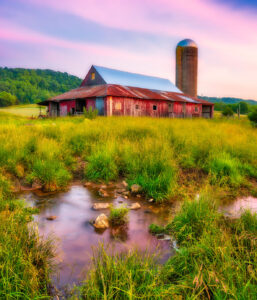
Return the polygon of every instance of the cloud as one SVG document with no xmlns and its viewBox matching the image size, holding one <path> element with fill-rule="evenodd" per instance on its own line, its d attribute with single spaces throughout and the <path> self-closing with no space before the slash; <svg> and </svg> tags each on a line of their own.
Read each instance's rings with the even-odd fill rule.
<svg viewBox="0 0 257 300">
<path fill-rule="evenodd" d="M 0 38 L 11 39 L 22 42 L 38 43 L 51 46 L 52 53 L 59 52 L 56 48 L 60 47 L 60 56 L 67 52 L 62 49 L 69 49 L 68 56 L 72 58 L 73 51 L 74 60 L 86 58 L 115 67 L 126 68 L 131 71 L 148 73 L 169 77 L 173 74 L 174 79 L 174 64 L 170 59 L 172 48 L 175 49 L 175 44 L 170 43 L 170 49 L 160 49 L 159 39 L 173 42 L 182 38 L 189 37 L 195 39 L 199 47 L 200 58 L 199 65 L 199 92 L 211 95 L 227 96 L 232 95 L 236 96 L 257 98 L 257 93 L 255 85 L 255 75 L 257 67 L 257 23 L 256 12 L 219 3 L 209 0 L 118 0 L 54 0 L 18 0 L 22 3 L 30 3 L 31 7 L 46 8 L 65 14 L 64 22 L 69 22 L 69 15 L 74 16 L 100 24 L 104 27 L 128 31 L 137 33 L 150 34 L 153 46 L 150 51 L 146 51 L 145 56 L 142 51 L 137 53 L 136 38 L 134 42 L 135 50 L 124 45 L 113 45 L 110 40 L 108 45 L 100 40 L 98 44 L 86 42 L 72 41 L 68 38 L 60 38 L 34 31 L 22 27 L 17 35 L 17 28 L 0 29 Z"/>
</svg>

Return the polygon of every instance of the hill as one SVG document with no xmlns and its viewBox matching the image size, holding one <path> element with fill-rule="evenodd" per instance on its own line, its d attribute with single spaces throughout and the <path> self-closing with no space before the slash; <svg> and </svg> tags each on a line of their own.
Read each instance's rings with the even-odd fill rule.
<svg viewBox="0 0 257 300">
<path fill-rule="evenodd" d="M 69 74 L 65 72 L 59 72 L 51 70 L 14 68 L 0 68 L 0 101 L 2 97 L 5 101 L 0 102 L 0 106 L 6 106 L 12 104 L 21 104 L 36 103 L 40 101 L 48 98 L 55 95 L 62 93 L 79 86 L 81 82 L 81 79 L 75 76 Z"/>
<path fill-rule="evenodd" d="M 198 98 L 215 103 L 233 104 L 237 104 L 241 102 L 244 102 L 250 105 L 257 105 L 257 101 L 253 100 L 245 100 L 240 98 L 224 97 L 220 98 L 216 97 L 198 96 Z"/>
</svg>

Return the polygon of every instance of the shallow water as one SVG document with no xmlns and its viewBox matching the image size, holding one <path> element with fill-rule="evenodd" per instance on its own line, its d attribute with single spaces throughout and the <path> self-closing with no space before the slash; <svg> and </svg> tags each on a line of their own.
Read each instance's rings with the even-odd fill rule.
<svg viewBox="0 0 257 300">
<path fill-rule="evenodd" d="M 166 207 L 161 207 L 152 205 L 148 202 L 136 198 L 132 199 L 125 199 L 119 196 L 118 197 L 102 198 L 97 195 L 96 191 L 90 190 L 80 185 L 73 185 L 68 191 L 52 195 L 37 195 L 31 192 L 26 193 L 21 195 L 30 205 L 39 208 L 40 214 L 35 216 L 35 220 L 38 224 L 38 228 L 40 235 L 46 237 L 52 234 L 58 245 L 57 250 L 58 254 L 56 259 L 60 268 L 59 275 L 53 278 L 55 284 L 59 289 L 68 284 L 78 283 L 81 279 L 85 278 L 87 272 L 90 267 L 92 252 L 92 247 L 98 245 L 101 241 L 105 246 L 109 245 L 109 250 L 116 253 L 135 248 L 142 252 L 148 251 L 151 253 L 160 251 L 160 262 L 166 261 L 172 254 L 172 249 L 170 241 L 158 240 L 148 232 L 148 228 L 151 223 L 162 225 L 166 225 L 169 215 L 169 209 Z M 109 210 L 96 211 L 92 210 L 92 204 L 98 202 L 109 202 L 117 206 L 139 202 L 142 207 L 138 210 L 131 210 L 129 213 L 129 222 L 127 228 L 120 230 L 110 229 L 100 232 L 95 230 L 90 221 L 95 219 L 100 213 L 106 213 L 108 216 Z M 46 219 L 50 216 L 58 217 L 52 221 Z M 123 203 L 119 203 L 122 199 Z"/>
<path fill-rule="evenodd" d="M 250 196 L 246 197 L 240 198 L 226 204 L 222 205 L 221 210 L 225 215 L 236 218 L 240 217 L 243 212 L 248 209 L 249 210 L 254 213 L 257 213 L 257 198 Z"/>
</svg>

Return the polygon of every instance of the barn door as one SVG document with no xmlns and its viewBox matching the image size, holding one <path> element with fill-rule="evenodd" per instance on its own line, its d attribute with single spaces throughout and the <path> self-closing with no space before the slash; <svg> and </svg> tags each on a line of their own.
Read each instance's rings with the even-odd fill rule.
<svg viewBox="0 0 257 300">
<path fill-rule="evenodd" d="M 56 117 L 59 116 L 59 103 L 53 102 L 51 104 L 51 115 L 52 117 Z"/>
<path fill-rule="evenodd" d="M 60 116 L 67 116 L 67 105 L 61 105 L 60 110 Z"/>
<path fill-rule="evenodd" d="M 104 115 L 104 101 L 103 97 L 99 97 L 95 99 L 97 100 L 96 101 L 95 106 L 98 111 L 98 115 Z"/>
<path fill-rule="evenodd" d="M 173 116 L 174 107 L 174 103 L 168 103 L 168 117 L 172 118 Z"/>
</svg>

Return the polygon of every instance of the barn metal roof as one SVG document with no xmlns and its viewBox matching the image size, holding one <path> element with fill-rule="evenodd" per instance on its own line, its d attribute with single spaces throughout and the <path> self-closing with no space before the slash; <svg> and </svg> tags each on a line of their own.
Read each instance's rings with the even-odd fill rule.
<svg viewBox="0 0 257 300">
<path fill-rule="evenodd" d="M 104 67 L 98 66 L 92 65 L 107 84 L 114 84 L 118 85 L 134 87 L 145 88 L 153 90 L 166 91 L 180 93 L 182 93 L 172 82 L 167 79 L 139 74 L 122 71 Z"/>
<path fill-rule="evenodd" d="M 213 104 L 204 100 L 188 96 L 180 93 L 165 91 L 155 91 L 143 88 L 126 86 L 111 84 L 103 84 L 105 85 L 88 86 L 82 87 L 75 89 L 69 91 L 63 94 L 56 96 L 45 101 L 38 103 L 42 105 L 47 105 L 49 101 L 57 102 L 65 100 L 81 99 L 97 97 L 103 97 L 108 96 L 119 97 L 134 98 L 148 100 L 161 100 L 181 102 L 186 102 L 207 104 L 211 105 Z"/>
</svg>

